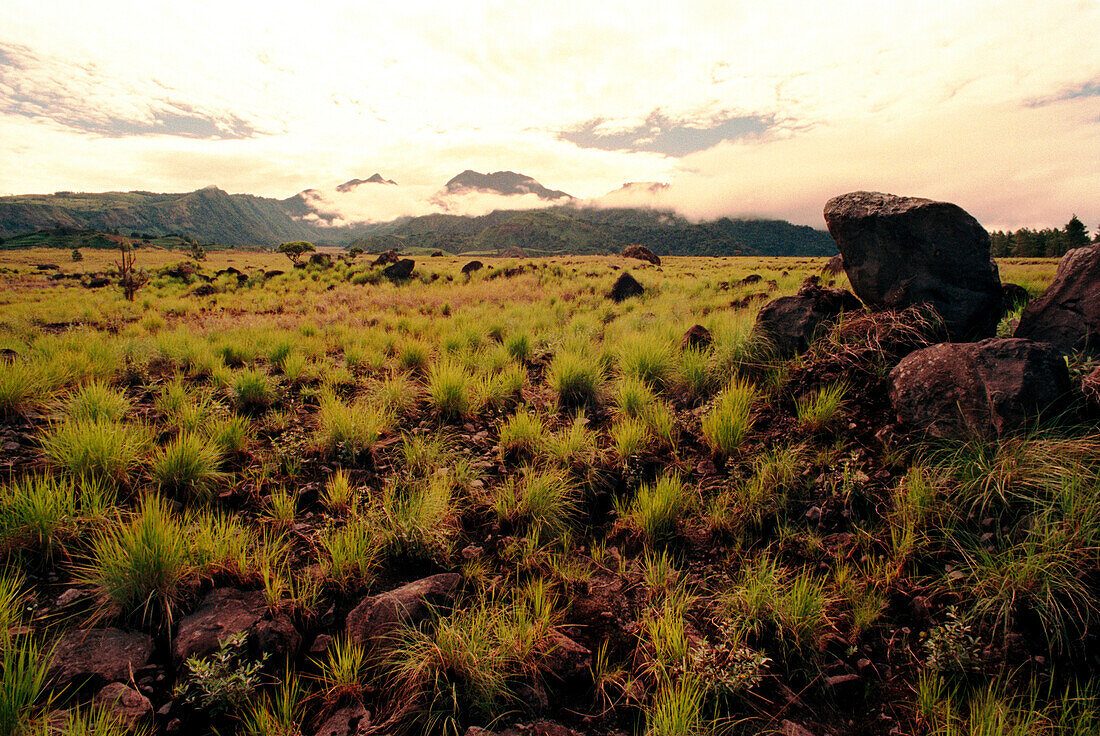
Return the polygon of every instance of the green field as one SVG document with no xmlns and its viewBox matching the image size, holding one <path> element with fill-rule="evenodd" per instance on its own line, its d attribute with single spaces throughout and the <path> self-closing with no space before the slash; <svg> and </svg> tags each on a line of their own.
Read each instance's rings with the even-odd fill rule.
<svg viewBox="0 0 1100 736">
<path fill-rule="evenodd" d="M 148 732 L 313 735 L 343 717 L 389 734 L 506 732 L 515 723 L 554 722 L 522 733 L 672 734 L 1095 734 L 1100 727 L 1096 667 L 1100 571 L 1100 442 L 1094 429 L 1051 425 L 994 442 L 932 443 L 897 426 L 885 396 L 893 357 L 857 327 L 822 335 L 806 355 L 782 361 L 752 330 L 759 307 L 821 272 L 825 258 L 664 258 L 661 267 L 617 257 L 483 258 L 486 268 L 464 277 L 466 258 L 418 256 L 413 280 L 392 284 L 362 255 L 356 262 L 295 269 L 278 253 L 211 252 L 197 278 L 158 273 L 183 259 L 179 250 L 135 250 L 150 279 L 130 303 L 116 285 L 84 289 L 80 275 L 109 272 L 117 252 L 89 249 L 80 263 L 55 249 L 0 251 L 0 532 L 0 734 L 41 733 L 68 718 L 70 733 L 127 733 L 89 709 L 98 684 L 50 689 L 50 651 L 79 629 L 113 627 L 151 637 L 151 654 L 126 679 L 151 701 Z M 199 657 L 174 657 L 212 590 L 258 602 Z M 1054 276 L 1054 260 L 1001 261 L 1001 277 L 1040 294 Z M 646 294 L 615 304 L 606 295 L 624 270 L 636 276 Z M 440 574 L 426 600 L 380 595 Z M 681 336 L 697 323 L 713 334 L 710 348 L 681 348 Z M 41 262 L 78 277 L 51 281 Z"/>
</svg>

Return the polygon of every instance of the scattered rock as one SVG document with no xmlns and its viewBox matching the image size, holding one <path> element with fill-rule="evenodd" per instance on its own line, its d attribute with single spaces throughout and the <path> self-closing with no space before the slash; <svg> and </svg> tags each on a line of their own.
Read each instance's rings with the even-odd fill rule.
<svg viewBox="0 0 1100 736">
<path fill-rule="evenodd" d="M 209 592 L 195 612 L 181 620 L 173 644 L 173 656 L 176 663 L 181 664 L 191 657 L 203 658 L 216 651 L 223 640 L 240 633 L 249 634 L 257 653 L 266 653 L 280 660 L 295 652 L 300 644 L 300 636 L 286 616 L 267 617 L 269 613 L 262 591 L 242 591 L 232 588 L 221 588 Z"/>
<path fill-rule="evenodd" d="M 660 266 L 661 262 L 660 258 L 647 247 L 640 245 L 629 245 L 619 254 L 623 257 L 636 259 L 652 263 L 653 265 Z"/>
<path fill-rule="evenodd" d="M 844 272 L 844 261 L 843 256 L 838 254 L 830 259 L 825 265 L 822 270 L 822 275 L 829 276 L 837 276 Z"/>
<path fill-rule="evenodd" d="M 1059 404 L 1071 388 L 1067 368 L 1058 350 L 1050 345 L 1017 338 L 991 338 L 975 343 L 943 343 L 915 351 L 902 360 L 890 373 L 890 399 L 900 422 L 941 438 L 994 437 L 1025 426 L 1041 412 Z"/>
<path fill-rule="evenodd" d="M 623 272 L 615 283 L 607 297 L 618 303 L 628 298 L 636 296 L 641 296 L 645 291 L 641 284 L 628 272 Z"/>
<path fill-rule="evenodd" d="M 320 726 L 316 732 L 316 736 L 366 736 L 370 731 L 371 718 L 369 713 L 362 704 L 356 703 L 345 707 L 337 711 Z"/>
<path fill-rule="evenodd" d="M 120 682 L 114 682 L 99 690 L 93 698 L 93 705 L 108 711 L 115 720 L 127 726 L 132 730 L 137 729 L 153 717 L 153 709 L 150 700 L 143 694 Z"/>
<path fill-rule="evenodd" d="M 680 348 L 682 351 L 688 349 L 705 350 L 713 345 L 713 335 L 703 326 L 697 324 L 690 328 L 684 335 L 681 341 Z"/>
<path fill-rule="evenodd" d="M 85 596 L 85 592 L 77 588 L 70 588 L 63 592 L 56 600 L 56 605 L 61 608 L 69 606 L 75 603 Z"/>
<path fill-rule="evenodd" d="M 859 310 L 863 306 L 858 299 L 847 290 L 821 287 L 814 276 L 803 284 L 797 295 L 777 298 L 765 305 L 758 314 L 754 331 L 771 342 L 780 356 L 789 357 L 805 351 L 824 328 L 834 323 L 842 312 Z"/>
<path fill-rule="evenodd" d="M 191 296 L 200 297 L 210 296 L 217 293 L 217 289 L 211 284 L 202 284 L 191 292 Z"/>
<path fill-rule="evenodd" d="M 856 695 L 862 682 L 862 677 L 858 674 L 851 673 L 831 676 L 825 679 L 825 684 L 828 689 L 834 692 L 835 695 L 851 697 Z"/>
<path fill-rule="evenodd" d="M 45 263 L 38 264 L 34 264 L 37 271 L 59 271 L 59 266 L 55 264 Z"/>
<path fill-rule="evenodd" d="M 283 275 L 285 271 L 279 270 L 268 270 L 270 271 L 265 271 L 263 277 L 265 281 L 275 277 Z"/>
<path fill-rule="evenodd" d="M 547 638 L 548 648 L 543 662 L 548 673 L 559 680 L 569 680 L 588 672 L 592 662 L 591 651 L 559 631 L 551 631 Z"/>
<path fill-rule="evenodd" d="M 1082 379 L 1082 391 L 1086 398 L 1093 408 L 1100 408 L 1100 367 L 1097 367 Z"/>
<path fill-rule="evenodd" d="M 367 646 L 374 645 L 404 622 L 415 623 L 424 619 L 434 607 L 451 604 L 462 580 L 461 575 L 454 573 L 442 573 L 419 580 L 387 592 L 366 598 L 348 614 L 346 624 L 347 635 L 354 641 Z"/>
<path fill-rule="evenodd" d="M 431 255 L 431 257 L 441 257 L 445 256 L 444 252 L 440 250 L 435 250 Z"/>
<path fill-rule="evenodd" d="M 189 262 L 182 262 L 172 267 L 166 268 L 161 271 L 162 276 L 184 280 L 188 280 L 198 273 L 198 267 Z"/>
<path fill-rule="evenodd" d="M 1069 251 L 1060 261 L 1053 281 L 1044 294 L 1030 301 L 1023 311 L 1015 336 L 1050 343 L 1065 353 L 1082 352 L 1094 357 L 1100 357 L 1100 244 Z"/>
<path fill-rule="evenodd" d="M 750 274 L 740 280 L 739 285 L 750 285 L 758 283 L 763 281 L 763 277 L 758 274 Z"/>
<path fill-rule="evenodd" d="M 101 276 L 92 276 L 82 282 L 82 286 L 93 289 L 106 287 L 110 284 L 110 280 L 108 278 Z"/>
<path fill-rule="evenodd" d="M 810 731 L 801 725 L 792 721 L 784 719 L 780 724 L 780 732 L 781 736 L 815 736 L 813 732 Z"/>
<path fill-rule="evenodd" d="M 398 253 L 394 250 L 388 250 L 379 254 L 372 263 L 372 267 L 377 267 L 389 264 L 396 264 L 400 259 Z"/>
<path fill-rule="evenodd" d="M 480 261 L 474 260 L 462 266 L 461 273 L 468 275 L 482 269 L 484 264 Z"/>
<path fill-rule="evenodd" d="M 383 275 L 387 278 L 393 281 L 406 280 L 410 278 L 416 263 L 411 259 L 401 259 L 383 269 Z"/>
<path fill-rule="evenodd" d="M 63 689 L 72 686 L 80 688 L 86 685 L 98 689 L 109 683 L 129 680 L 133 672 L 142 668 L 149 662 L 154 650 L 154 643 L 151 637 L 141 633 L 132 633 L 113 628 L 101 629 L 81 629 L 67 632 L 56 645 L 49 671 L 49 677 L 56 688 Z"/>
<path fill-rule="evenodd" d="M 845 269 L 855 294 L 869 307 L 899 309 L 927 302 L 939 315 L 951 340 L 992 337 L 1002 313 L 1002 291 L 997 266 L 990 257 L 990 236 L 977 220 L 955 204 L 874 192 L 854 192 L 830 199 L 823 210 L 826 223 L 842 254 Z"/>
</svg>

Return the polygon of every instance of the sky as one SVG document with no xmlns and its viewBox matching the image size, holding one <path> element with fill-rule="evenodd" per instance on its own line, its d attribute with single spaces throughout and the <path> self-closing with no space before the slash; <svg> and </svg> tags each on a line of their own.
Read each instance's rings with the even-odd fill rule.
<svg viewBox="0 0 1100 736">
<path fill-rule="evenodd" d="M 860 188 L 956 202 L 991 229 L 1062 226 L 1075 212 L 1094 233 L 1100 223 L 1100 0 L 845 1 L 531 1 L 213 2 L 5 0 L 0 9 L 0 194 L 119 190 L 188 191 L 205 186 L 280 198 L 314 188 L 313 202 L 340 223 L 438 211 L 475 212 L 540 204 L 531 196 L 506 201 L 487 196 L 438 197 L 442 184 L 461 171 L 518 171 L 593 204 L 669 207 L 695 219 L 722 216 L 776 217 L 822 228 L 822 207 L 830 197 Z M 364 185 L 345 196 L 335 186 L 377 172 L 400 186 Z M 617 191 L 625 182 L 659 182 L 668 186 Z"/>
</svg>

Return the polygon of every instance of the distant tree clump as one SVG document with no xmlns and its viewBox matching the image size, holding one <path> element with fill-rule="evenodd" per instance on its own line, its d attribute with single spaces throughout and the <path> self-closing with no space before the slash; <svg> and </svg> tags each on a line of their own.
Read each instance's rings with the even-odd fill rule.
<svg viewBox="0 0 1100 736">
<path fill-rule="evenodd" d="M 1089 231 L 1075 214 L 1063 229 L 1050 228 L 1039 230 L 1023 228 L 1013 232 L 995 231 L 991 233 L 991 250 L 994 257 L 1060 257 L 1070 250 L 1089 245 Z"/>
<path fill-rule="evenodd" d="M 297 265 L 300 261 L 301 256 L 306 253 L 315 251 L 316 249 L 312 243 L 305 241 L 292 241 L 279 245 L 277 251 L 287 256 L 293 264 Z"/>
<path fill-rule="evenodd" d="M 79 249 L 73 248 L 71 255 L 71 260 L 74 262 L 79 262 L 83 260 L 83 256 Z"/>
<path fill-rule="evenodd" d="M 363 248 L 359 247 L 353 247 L 349 249 L 348 254 L 350 258 L 354 259 L 363 254 L 364 252 Z"/>
<path fill-rule="evenodd" d="M 200 244 L 196 243 L 192 243 L 189 250 L 189 256 L 197 262 L 205 260 L 207 254 L 205 248 Z"/>
</svg>

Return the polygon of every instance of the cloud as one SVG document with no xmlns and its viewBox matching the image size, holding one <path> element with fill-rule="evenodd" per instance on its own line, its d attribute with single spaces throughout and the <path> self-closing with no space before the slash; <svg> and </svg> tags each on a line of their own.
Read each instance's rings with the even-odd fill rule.
<svg viewBox="0 0 1100 736">
<path fill-rule="evenodd" d="M 339 192 L 334 189 L 323 191 L 313 190 L 305 193 L 306 200 L 320 215 L 305 218 L 326 226 L 344 226 L 363 223 L 384 222 L 403 217 L 413 217 L 434 214 L 481 216 L 496 210 L 538 209 L 561 203 L 541 199 L 533 194 L 504 196 L 490 193 L 470 191 L 448 194 L 437 188 L 425 185 L 405 186 L 362 185 L 349 192 Z"/>
<path fill-rule="evenodd" d="M 81 5 L 59 0 L 9 0 L 0 7 L 0 192 L 120 188 L 186 190 L 214 183 L 226 189 L 280 197 L 379 171 L 403 184 L 436 188 L 462 169 L 519 171 L 581 197 L 598 197 L 628 181 L 668 181 L 676 205 L 692 212 L 811 212 L 802 198 L 852 179 L 959 192 L 998 221 L 1020 220 L 1084 200 L 1096 166 L 1093 153 L 1075 147 L 1090 141 L 1096 117 L 1080 116 L 1074 102 L 1096 100 L 1100 3 L 1088 0 L 1004 4 L 1002 0 L 938 0 L 922 6 L 854 0 L 817 4 L 796 0 L 704 0 L 683 4 L 646 0 L 518 5 L 495 0 L 451 4 L 421 0 L 359 4 L 319 1 L 305 14 L 294 4 L 267 5 L 260 17 L 251 5 L 200 0 L 174 5 L 123 0 Z M 1050 111 L 1040 129 L 1019 111 L 1029 105 Z M 952 134 L 977 147 L 962 156 L 945 153 L 961 144 Z M 1044 138 L 1010 140 L 1016 127 Z M 1010 172 L 1004 156 L 1019 156 L 1020 165 Z M 402 212 L 421 205 L 393 203 Z"/>
</svg>

